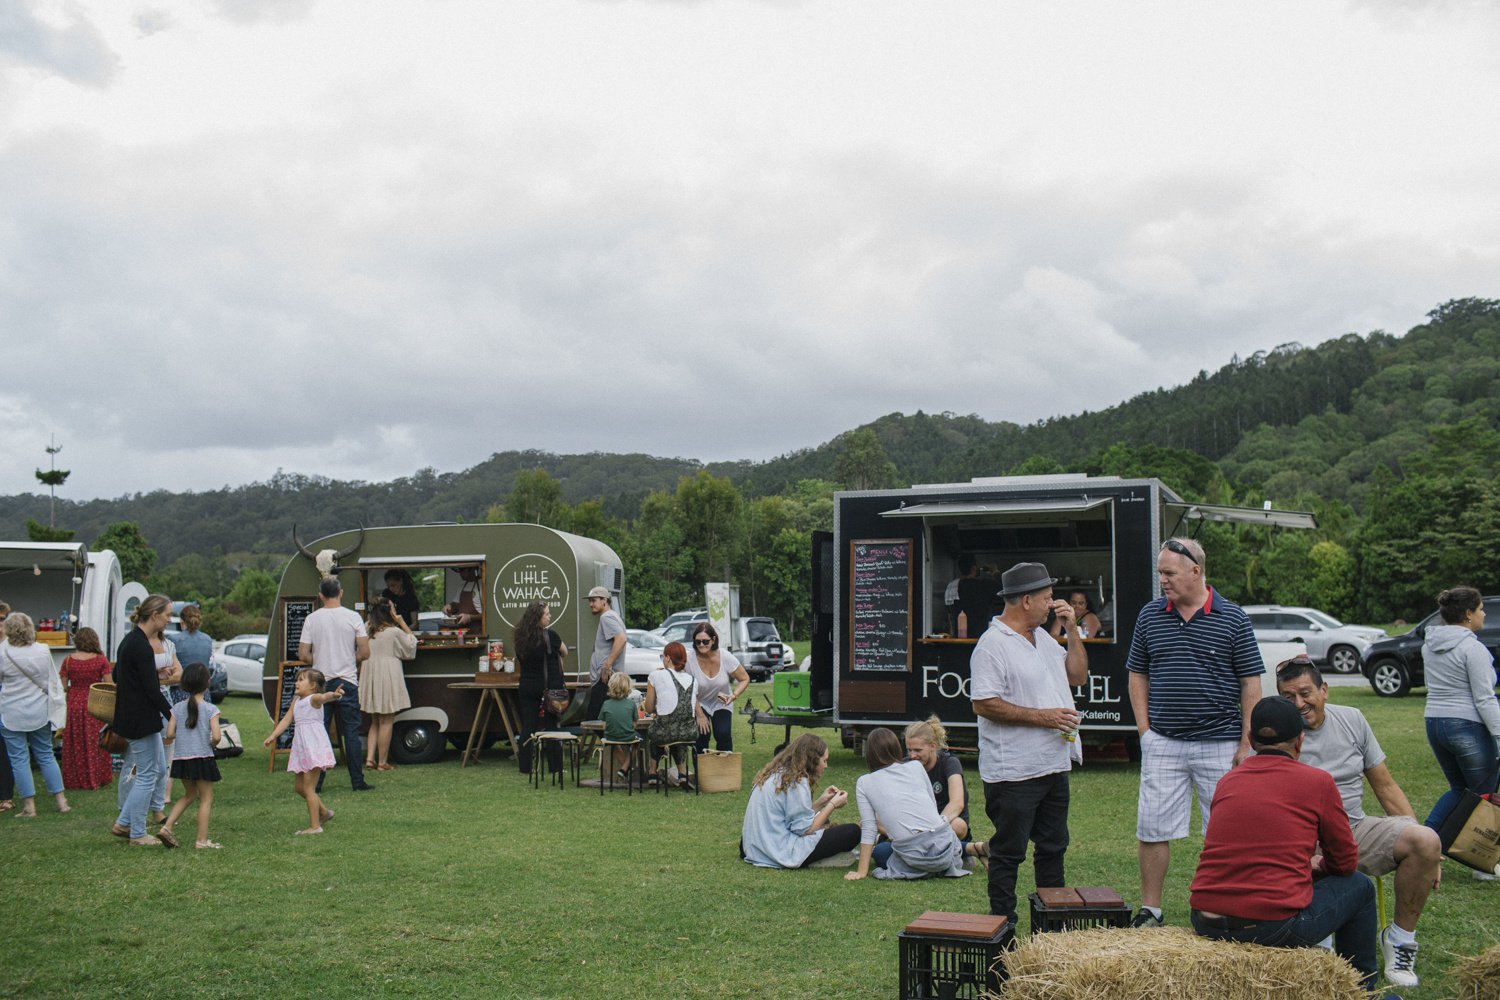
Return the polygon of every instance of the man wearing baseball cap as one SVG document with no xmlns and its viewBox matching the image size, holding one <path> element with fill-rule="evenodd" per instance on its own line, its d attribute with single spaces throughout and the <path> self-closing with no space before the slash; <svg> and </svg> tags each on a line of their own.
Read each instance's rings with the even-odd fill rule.
<svg viewBox="0 0 1500 1000">
<path fill-rule="evenodd" d="M 588 591 L 587 600 L 589 610 L 599 619 L 590 665 L 590 679 L 592 683 L 586 702 L 586 718 L 595 721 L 607 696 L 607 686 L 610 676 L 624 653 L 627 643 L 626 627 L 619 614 L 612 609 L 610 592 L 605 587 L 597 586 Z"/>
<path fill-rule="evenodd" d="M 1250 716 L 1250 740 L 1255 753 L 1218 781 L 1199 865 L 1190 888 L 1191 923 L 1200 936 L 1281 947 L 1314 947 L 1332 934 L 1335 950 L 1361 974 L 1365 988 L 1373 994 L 1378 976 L 1376 935 L 1377 913 L 1373 882 L 1357 871 L 1358 852 L 1338 788 L 1327 772 L 1299 762 L 1305 723 L 1297 708 L 1281 697 L 1268 697 L 1257 702 Z"/>
</svg>

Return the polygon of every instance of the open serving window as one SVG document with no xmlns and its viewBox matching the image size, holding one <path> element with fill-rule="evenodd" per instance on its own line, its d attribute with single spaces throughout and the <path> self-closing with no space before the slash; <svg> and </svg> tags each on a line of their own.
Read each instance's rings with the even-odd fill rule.
<svg viewBox="0 0 1500 1000">
<path fill-rule="evenodd" d="M 1083 593 L 1089 610 L 1099 617 L 1102 628 L 1088 639 L 1113 643 L 1117 635 L 1115 602 L 1117 565 L 1114 497 L 1082 496 L 1004 500 L 942 499 L 906 504 L 880 512 L 883 518 L 920 518 L 925 565 L 920 578 L 928 582 L 921 594 L 920 620 L 926 635 L 955 634 L 944 592 L 950 582 L 959 576 L 959 560 L 966 555 L 975 557 L 982 575 L 991 575 L 998 591 L 1000 574 L 1019 561 L 1042 562 L 1058 580 L 1053 594 L 1063 600 L 1075 592 Z M 1001 610 L 998 597 L 994 609 Z"/>
<path fill-rule="evenodd" d="M 448 646 L 479 646 L 487 636 L 490 623 L 487 595 L 489 582 L 485 556 L 478 554 L 365 558 L 359 559 L 361 608 L 389 592 L 399 614 L 406 618 L 424 648 Z"/>
</svg>

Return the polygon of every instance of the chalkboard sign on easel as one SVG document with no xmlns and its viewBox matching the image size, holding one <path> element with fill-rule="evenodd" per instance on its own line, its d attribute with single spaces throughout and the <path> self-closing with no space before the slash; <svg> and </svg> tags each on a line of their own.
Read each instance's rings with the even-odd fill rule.
<svg viewBox="0 0 1500 1000">
<path fill-rule="evenodd" d="M 851 669 L 858 671 L 909 671 L 911 666 L 911 614 L 912 592 L 911 575 L 912 541 L 887 540 L 855 540 L 850 542 L 850 609 Z"/>
<path fill-rule="evenodd" d="M 290 712 L 295 695 L 295 678 L 297 671 L 308 665 L 294 659 L 280 664 L 277 701 L 278 707 L 273 723 L 279 723 L 283 716 Z M 277 754 L 290 752 L 292 744 L 295 723 L 289 723 L 287 728 L 277 739 L 270 751 L 269 770 L 274 771 Z"/>
<path fill-rule="evenodd" d="M 305 620 L 319 605 L 313 598 L 283 598 L 280 619 L 283 624 L 283 661 L 294 661 L 298 659 L 298 648 Z"/>
</svg>

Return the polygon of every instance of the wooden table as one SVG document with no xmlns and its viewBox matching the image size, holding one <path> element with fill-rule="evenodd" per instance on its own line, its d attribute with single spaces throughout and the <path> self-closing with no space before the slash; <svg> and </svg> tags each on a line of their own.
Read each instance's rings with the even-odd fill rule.
<svg viewBox="0 0 1500 1000">
<path fill-rule="evenodd" d="M 461 759 L 461 768 L 472 762 L 477 763 L 479 751 L 484 745 L 494 715 L 498 714 L 512 753 L 519 756 L 518 734 L 519 724 L 518 686 L 513 684 L 481 684 L 473 682 L 455 682 L 448 685 L 451 690 L 475 690 L 479 692 L 479 703 Z"/>
</svg>

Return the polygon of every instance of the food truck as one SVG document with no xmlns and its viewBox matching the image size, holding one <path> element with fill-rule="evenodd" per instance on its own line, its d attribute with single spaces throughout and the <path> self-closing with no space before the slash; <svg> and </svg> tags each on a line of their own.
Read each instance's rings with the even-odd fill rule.
<svg viewBox="0 0 1500 1000">
<path fill-rule="evenodd" d="M 586 672 L 598 624 L 584 598 L 595 585 L 607 588 L 616 611 L 621 607 L 623 572 L 619 556 L 603 542 L 532 524 L 441 524 L 355 529 L 330 535 L 303 546 L 284 571 L 270 622 L 262 700 L 274 719 L 289 700 L 303 620 L 319 606 L 320 564 L 342 580 L 345 606 L 363 613 L 368 603 L 384 590 L 387 571 L 403 572 L 413 581 L 419 602 L 416 658 L 403 664 L 412 706 L 395 717 L 391 756 L 398 763 L 428 763 L 439 759 L 447 739 L 462 748 L 475 721 L 480 691 L 449 687 L 455 683 L 471 683 L 512 655 L 512 632 L 526 606 L 539 598 L 552 607 L 552 625 L 569 649 L 563 672 Z M 463 604 L 474 594 L 477 614 L 466 621 L 443 612 L 445 605 Z M 514 693 L 514 673 L 497 686 Z M 581 708 L 582 697 L 575 697 L 573 711 Z"/>
<path fill-rule="evenodd" d="M 98 633 L 105 655 L 113 661 L 119 643 L 132 627 L 128 616 L 148 592 L 141 583 L 123 581 L 121 565 L 115 553 L 107 549 L 90 552 L 84 543 L 0 542 L 0 596 L 13 610 L 26 613 L 37 624 L 37 640 L 50 646 L 56 665 L 74 651 L 73 637 L 79 627 L 91 627 Z"/>
<path fill-rule="evenodd" d="M 1086 741 L 1097 744 L 1125 738 L 1133 748 L 1136 729 L 1128 695 L 1125 663 L 1136 616 L 1143 605 L 1161 594 L 1154 564 L 1163 540 L 1192 535 L 1206 522 L 1235 522 L 1291 528 L 1316 527 L 1312 514 L 1187 502 L 1159 480 L 1058 475 L 974 479 L 967 483 L 916 486 L 909 489 L 843 492 L 834 495 L 834 532 L 815 535 L 813 557 L 814 639 L 802 710 L 843 728 L 847 741 L 877 726 L 898 726 L 936 714 L 952 730 L 957 744 L 975 746 L 968 663 L 976 639 L 956 636 L 943 596 L 964 554 L 997 573 L 1021 561 L 1042 562 L 1056 579 L 1056 597 L 1083 590 L 1101 621 L 1100 635 L 1088 637 L 1089 678 L 1073 690 Z M 789 717 L 799 706 L 777 705 L 778 714 Z"/>
</svg>

